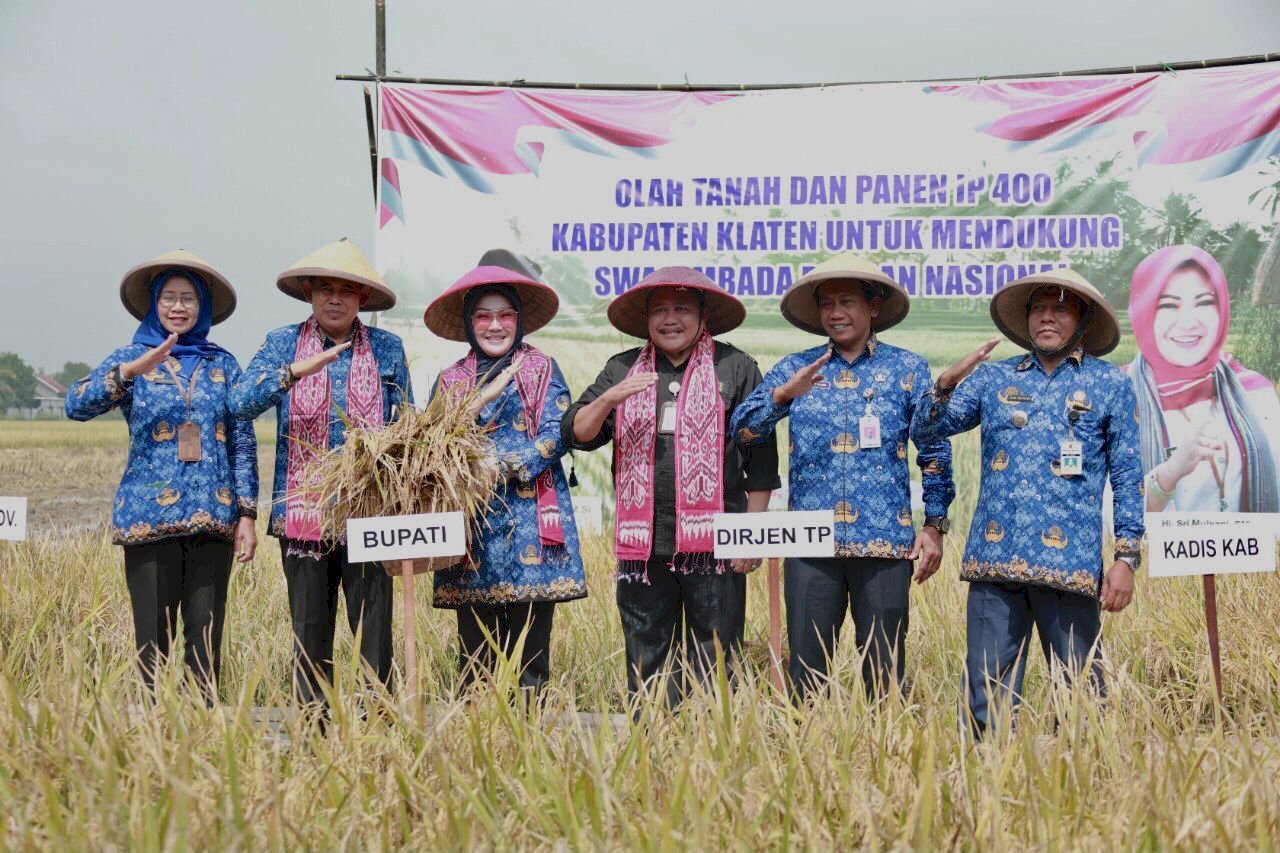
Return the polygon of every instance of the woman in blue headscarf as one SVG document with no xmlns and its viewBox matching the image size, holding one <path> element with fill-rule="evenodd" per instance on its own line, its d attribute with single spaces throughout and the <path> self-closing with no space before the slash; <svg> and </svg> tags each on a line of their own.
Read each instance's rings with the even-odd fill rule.
<svg viewBox="0 0 1280 853">
<path fill-rule="evenodd" d="M 121 284 L 121 301 L 141 323 L 130 344 L 113 352 L 88 376 L 76 383 L 66 397 L 66 414 L 82 422 L 119 407 L 130 429 L 129 459 L 116 496 L 113 514 L 114 542 L 123 546 L 126 578 L 132 604 L 139 667 L 148 686 L 153 683 L 157 667 L 167 656 L 179 613 L 183 623 L 184 661 L 210 703 L 215 699 L 228 583 L 233 559 L 247 563 L 255 554 L 258 483 L 256 441 L 252 423 L 235 419 L 227 408 L 227 393 L 242 371 L 234 356 L 207 339 L 211 326 L 228 318 L 235 308 L 235 291 L 220 273 L 192 254 L 179 249 L 129 270 Z"/>
</svg>

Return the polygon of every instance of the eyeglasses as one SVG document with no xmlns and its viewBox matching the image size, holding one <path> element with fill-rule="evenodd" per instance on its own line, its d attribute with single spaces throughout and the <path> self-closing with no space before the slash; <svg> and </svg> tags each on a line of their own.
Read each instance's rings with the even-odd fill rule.
<svg viewBox="0 0 1280 853">
<path fill-rule="evenodd" d="M 473 312 L 471 317 L 473 325 L 480 328 L 486 328 L 492 325 L 495 318 L 503 327 L 514 327 L 518 319 L 518 312 L 512 309 L 505 309 L 497 311 L 480 310 Z"/>
<path fill-rule="evenodd" d="M 192 294 L 177 295 L 173 294 L 164 294 L 159 297 L 157 301 L 159 305 L 169 308 L 171 308 L 180 303 L 183 307 L 192 308 L 199 305 L 199 296 Z"/>
</svg>

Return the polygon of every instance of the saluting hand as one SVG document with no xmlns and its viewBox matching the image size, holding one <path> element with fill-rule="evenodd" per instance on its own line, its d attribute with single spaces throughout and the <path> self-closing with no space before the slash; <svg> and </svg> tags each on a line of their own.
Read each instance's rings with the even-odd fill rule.
<svg viewBox="0 0 1280 853">
<path fill-rule="evenodd" d="M 120 365 L 120 372 L 123 379 L 129 380 L 139 375 L 149 373 L 165 361 L 180 336 L 176 333 L 172 333 L 165 341 L 133 360 Z"/>
<path fill-rule="evenodd" d="M 628 376 L 602 394 L 608 401 L 611 407 L 615 407 L 636 394 L 646 390 L 654 385 L 658 379 L 658 374 L 653 372 L 639 373 Z"/>
<path fill-rule="evenodd" d="M 342 352 L 350 348 L 352 341 L 346 341 L 309 358 L 294 362 L 290 366 L 290 370 L 295 378 L 300 379 L 317 373 L 322 369 L 336 360 Z"/>
<path fill-rule="evenodd" d="M 822 379 L 820 371 L 823 366 L 828 363 L 833 354 L 830 345 L 823 354 L 812 363 L 798 370 L 786 382 L 774 389 L 773 398 L 775 405 L 784 405 L 805 394 L 818 384 Z"/>
<path fill-rule="evenodd" d="M 955 388 L 962 380 L 968 376 L 982 363 L 988 360 L 990 353 L 999 342 L 999 339 L 993 339 L 967 355 L 940 375 L 937 380 L 937 386 L 942 391 L 949 391 Z"/>
</svg>

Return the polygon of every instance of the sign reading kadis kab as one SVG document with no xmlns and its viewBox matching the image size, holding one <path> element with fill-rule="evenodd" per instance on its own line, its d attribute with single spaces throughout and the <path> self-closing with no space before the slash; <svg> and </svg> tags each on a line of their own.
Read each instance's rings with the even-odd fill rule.
<svg viewBox="0 0 1280 853">
<path fill-rule="evenodd" d="M 1274 572 L 1277 567 L 1276 542 L 1280 527 L 1280 513 L 1261 513 L 1196 512 L 1192 513 L 1147 513 L 1145 517 L 1148 536 L 1150 575 L 1155 576 L 1187 576 L 1216 574 Z"/>
<path fill-rule="evenodd" d="M 0 540 L 23 541 L 26 537 L 27 497 L 0 497 Z"/>
<path fill-rule="evenodd" d="M 781 557 L 831 557 L 835 556 L 834 512 L 829 510 L 744 513 L 719 513 L 714 516 L 715 557 L 719 559 Z"/>
<path fill-rule="evenodd" d="M 348 555 L 351 562 L 364 562 L 462 556 L 466 553 L 465 519 L 462 512 L 449 512 L 396 516 L 349 519 L 347 526 Z"/>
</svg>

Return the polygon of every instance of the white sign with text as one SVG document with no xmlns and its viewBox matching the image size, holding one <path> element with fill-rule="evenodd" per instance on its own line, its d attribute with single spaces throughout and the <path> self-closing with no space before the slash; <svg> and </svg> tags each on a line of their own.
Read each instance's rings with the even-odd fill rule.
<svg viewBox="0 0 1280 853">
<path fill-rule="evenodd" d="M 27 497 L 0 497 L 0 540 L 19 541 L 24 541 L 26 537 L 27 513 Z"/>
<path fill-rule="evenodd" d="M 584 533 L 599 533 L 603 531 L 603 499 L 598 496 L 582 496 L 574 495 L 571 500 L 576 524 L 580 535 Z"/>
<path fill-rule="evenodd" d="M 747 513 L 717 513 L 714 517 L 715 557 L 719 559 L 781 557 L 835 557 L 834 511 L 823 511 L 794 511 Z"/>
<path fill-rule="evenodd" d="M 367 562 L 439 557 L 463 556 L 466 552 L 466 526 L 462 511 L 411 515 L 349 519 L 347 526 L 348 555 L 351 562 Z"/>
<path fill-rule="evenodd" d="M 1280 526 L 1280 513 L 1236 513 L 1219 512 L 1173 513 L 1146 513 L 1145 518 L 1148 537 L 1149 574 L 1156 577 L 1190 576 L 1215 574 L 1276 572 L 1276 541 Z"/>
</svg>

